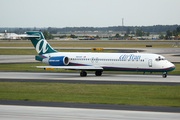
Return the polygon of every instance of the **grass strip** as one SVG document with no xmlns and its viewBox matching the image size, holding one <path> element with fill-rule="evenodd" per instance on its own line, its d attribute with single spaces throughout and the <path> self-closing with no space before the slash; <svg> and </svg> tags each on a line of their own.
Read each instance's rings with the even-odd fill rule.
<svg viewBox="0 0 180 120">
<path fill-rule="evenodd" d="M 110 48 L 108 47 L 115 48 L 113 47 L 120 48 L 146 48 L 146 46 L 147 44 L 151 44 L 153 47 L 154 48 L 172 48 L 172 44 L 167 44 L 161 43 L 163 44 L 150 43 L 122 43 L 118 42 L 112 43 L 95 43 L 97 42 L 91 43 L 82 43 L 76 42 L 78 43 L 51 43 L 49 44 L 53 47 L 101 47 L 105 48 L 103 47 Z M 34 46 L 30 43 L 2 43 L 1 42 L 0 47 L 32 47 Z"/>
<path fill-rule="evenodd" d="M 0 55 L 37 55 L 37 53 L 35 49 L 0 49 Z M 100 51 L 88 50 L 73 50 L 69 49 L 71 50 L 67 50 L 61 49 L 63 50 L 58 50 L 56 51 L 63 52 L 98 52 L 113 53 L 118 52 L 118 50 L 104 50 Z"/>
<path fill-rule="evenodd" d="M 41 69 L 40 67 L 40 69 L 33 66 L 47 66 L 45 64 L 41 63 L 23 63 L 21 64 L 0 64 L 0 71 L 45 71 L 44 69 Z M 46 71 L 57 72 L 76 72 L 73 70 L 69 70 L 59 69 L 56 69 L 52 70 L 47 70 Z"/>
<path fill-rule="evenodd" d="M 24 83 L 20 82 L 0 82 L 0 99 L 7 100 L 14 100 L 35 101 L 39 101 L 62 102 L 84 103 L 107 104 L 130 105 L 154 106 L 180 107 L 180 86 L 169 86 L 147 85 L 108 85 L 86 84 L 79 84 L 57 83 L 34 83 L 28 82 Z"/>
<path fill-rule="evenodd" d="M 43 69 L 34 67 L 31 66 L 44 66 L 44 64 L 42 63 L 26 63 L 24 64 L 0 64 L 0 71 L 46 71 Z M 180 65 L 179 63 L 175 63 L 176 68 L 174 68 L 176 69 L 170 72 L 167 73 L 169 74 L 178 74 L 179 76 L 180 72 Z M 120 71 L 105 71 L 102 73 L 134 73 L 143 74 L 143 72 L 136 72 Z M 74 70 L 55 69 L 51 70 L 45 70 L 47 71 L 56 72 L 78 72 Z M 162 74 L 162 72 L 154 72 L 156 73 L 151 73 L 154 74 Z M 88 71 L 86 71 L 91 73 L 93 73 L 89 71 Z M 148 73 L 150 72 L 145 72 Z M 94 70 L 93 72 L 94 73 Z"/>
<path fill-rule="evenodd" d="M 108 43 L 115 42 L 125 42 L 129 43 L 133 42 L 140 43 L 145 42 L 143 43 L 149 42 L 147 43 L 152 42 L 152 43 L 156 42 L 160 42 L 158 43 L 165 42 L 179 42 L 179 40 L 54 40 L 50 39 L 52 40 L 46 40 L 49 42 L 57 42 L 55 43 L 60 42 L 58 43 L 65 42 L 74 42 L 72 43 L 77 42 L 84 42 L 88 43 L 89 41 L 89 43 L 94 42 L 98 43 L 101 42 L 110 42 Z M 22 43 L 22 42 L 27 43 L 25 42 L 30 43 L 30 40 L 10 40 L 11 41 L 9 42 L 9 40 L 4 40 L 0 40 L 0 42 L 4 43 L 2 42 L 8 42 L 9 43 L 13 42 Z"/>
<path fill-rule="evenodd" d="M 37 55 L 37 53 L 35 49 L 0 49 L 0 55 Z"/>
</svg>

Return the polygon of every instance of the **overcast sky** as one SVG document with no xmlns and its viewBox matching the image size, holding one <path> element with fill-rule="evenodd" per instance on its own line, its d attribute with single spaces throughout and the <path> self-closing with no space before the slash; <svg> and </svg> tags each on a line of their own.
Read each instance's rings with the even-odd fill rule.
<svg viewBox="0 0 180 120">
<path fill-rule="evenodd" d="M 140 26 L 163 25 L 172 25 L 176 24 L 180 25 L 180 0 L 0 0 L 0 27 L 58 27 L 62 28 L 63 27 L 99 27 L 118 26 L 122 26 L 122 18 L 124 18 L 124 26 Z"/>
</svg>

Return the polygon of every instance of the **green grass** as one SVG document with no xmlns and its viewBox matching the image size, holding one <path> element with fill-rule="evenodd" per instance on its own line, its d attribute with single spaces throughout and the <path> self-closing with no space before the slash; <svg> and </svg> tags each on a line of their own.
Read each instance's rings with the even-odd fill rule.
<svg viewBox="0 0 180 120">
<path fill-rule="evenodd" d="M 161 106 L 176 107 L 180 107 L 180 86 L 169 86 L 147 85 L 108 85 L 86 84 L 78 84 L 56 83 L 32 83 L 12 82 L 0 82 L 0 99 L 7 100 L 41 101 L 62 102 L 86 103 L 105 104 L 111 104 L 128 105 L 132 105 L 155 106 Z"/>
<path fill-rule="evenodd" d="M 0 49 L 0 55 L 38 55 L 35 49 Z"/>
<path fill-rule="evenodd" d="M 35 49 L 0 49 L 0 55 L 37 55 L 37 53 Z M 63 52 L 99 52 L 112 53 L 119 52 L 116 50 L 104 50 L 100 51 L 88 50 L 73 50 L 69 49 L 71 50 L 67 50 L 61 49 L 63 50 L 58 50 L 56 51 Z"/>
<path fill-rule="evenodd" d="M 127 43 L 129 42 L 125 43 L 118 42 L 110 43 L 95 43 L 97 42 L 91 43 L 79 43 L 81 42 L 73 43 L 53 43 L 53 42 L 49 44 L 53 47 L 100 47 L 104 48 L 105 47 L 110 48 L 108 47 L 115 48 L 113 47 L 120 48 L 145 48 L 147 44 L 148 44 L 150 43 Z M 0 43 L 0 47 L 32 47 L 34 46 L 30 43 L 20 43 L 16 42 L 18 43 Z M 166 44 L 162 43 L 162 44 L 151 43 L 151 44 L 153 47 L 154 48 L 172 48 L 172 44 Z"/>
<path fill-rule="evenodd" d="M 41 63 L 25 63 L 23 64 L 0 64 L 0 71 L 46 71 L 44 69 L 40 68 L 32 67 L 35 66 L 45 66 L 45 64 Z M 76 71 L 70 70 L 59 69 L 55 69 L 53 70 L 49 70 L 52 72 L 74 72 Z"/>
<path fill-rule="evenodd" d="M 49 42 L 138 42 L 136 43 L 141 42 L 179 42 L 179 40 L 46 40 Z M 18 42 L 16 43 L 21 42 L 30 42 L 30 40 L 10 40 L 11 41 L 9 42 L 10 41 L 8 40 L 0 40 L 0 42 L 7 42 L 11 43 L 10 42 Z"/>
<path fill-rule="evenodd" d="M 33 66 L 44 66 L 44 64 L 42 63 L 25 63 L 23 64 L 0 64 L 0 71 L 45 71 L 44 69 L 40 68 L 32 67 Z M 179 63 L 175 63 L 175 65 L 176 67 L 174 71 L 168 72 L 168 74 L 180 74 L 180 65 Z M 105 71 L 102 73 L 134 73 L 143 74 L 143 72 L 135 72 L 119 71 Z M 56 69 L 52 70 L 46 70 L 46 71 L 57 72 L 76 72 L 78 71 L 70 70 L 59 69 Z M 151 74 L 162 74 L 160 71 L 160 73 L 158 72 L 154 73 Z M 93 73 L 89 71 L 88 71 L 87 72 Z M 92 72 L 94 73 L 94 71 Z M 148 71 L 147 73 L 149 73 Z"/>
</svg>

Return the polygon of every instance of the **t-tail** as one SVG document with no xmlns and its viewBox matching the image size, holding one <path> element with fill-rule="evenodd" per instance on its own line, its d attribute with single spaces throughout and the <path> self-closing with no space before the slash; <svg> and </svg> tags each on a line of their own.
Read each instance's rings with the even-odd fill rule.
<svg viewBox="0 0 180 120">
<path fill-rule="evenodd" d="M 41 33 L 43 32 L 32 31 L 30 32 L 26 32 L 27 35 L 29 35 L 29 39 L 30 39 L 38 54 L 41 55 L 50 53 L 54 53 L 58 51 L 55 51 L 48 43 L 45 39 L 43 34 Z"/>
</svg>

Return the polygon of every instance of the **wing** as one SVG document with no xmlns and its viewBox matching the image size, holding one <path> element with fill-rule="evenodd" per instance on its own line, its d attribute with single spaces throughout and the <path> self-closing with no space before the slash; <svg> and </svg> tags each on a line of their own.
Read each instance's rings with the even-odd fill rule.
<svg viewBox="0 0 180 120">
<path fill-rule="evenodd" d="M 56 69 L 62 69 L 75 70 L 103 70 L 103 68 L 98 66 L 99 67 L 95 66 L 35 66 L 38 68 L 42 68 L 47 69 L 45 68 L 49 69 L 47 68 L 51 69 L 55 68 Z"/>
</svg>

